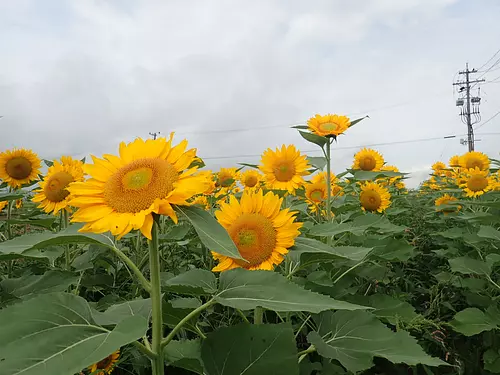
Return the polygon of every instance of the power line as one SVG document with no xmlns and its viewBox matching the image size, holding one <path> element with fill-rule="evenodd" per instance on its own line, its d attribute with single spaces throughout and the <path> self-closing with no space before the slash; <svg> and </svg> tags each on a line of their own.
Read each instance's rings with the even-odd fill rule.
<svg viewBox="0 0 500 375">
<path fill-rule="evenodd" d="M 500 114 L 500 111 L 499 111 L 491 117 L 480 125 L 474 130 L 476 130 L 480 128 L 492 120 L 497 116 Z"/>
<path fill-rule="evenodd" d="M 492 60 L 496 57 L 495 56 L 499 54 L 500 52 L 500 48 L 499 50 L 495 52 L 493 56 L 485 63 L 479 68 L 478 67 L 478 71 L 479 71 L 484 67 Z"/>
</svg>

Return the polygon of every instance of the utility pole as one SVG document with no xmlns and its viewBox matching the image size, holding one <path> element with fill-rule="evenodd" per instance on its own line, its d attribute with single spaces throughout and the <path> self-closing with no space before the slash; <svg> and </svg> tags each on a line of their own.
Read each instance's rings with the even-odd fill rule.
<svg viewBox="0 0 500 375">
<path fill-rule="evenodd" d="M 459 71 L 459 75 L 465 75 L 465 81 L 458 81 L 453 83 L 454 86 L 458 86 L 460 87 L 458 91 L 461 96 L 456 102 L 456 107 L 462 107 L 460 114 L 462 120 L 467 126 L 467 131 L 468 137 L 467 141 L 462 143 L 468 143 L 468 151 L 474 151 L 474 130 L 472 125 L 480 121 L 480 116 L 479 107 L 481 99 L 479 95 L 479 88 L 477 96 L 471 96 L 471 84 L 476 84 L 486 81 L 483 79 L 471 80 L 470 78 L 471 74 L 477 73 L 476 69 L 469 70 L 468 64 L 467 62 L 465 71 Z M 472 117 L 474 114 L 474 120 Z"/>
<path fill-rule="evenodd" d="M 156 132 L 152 133 L 150 131 L 149 136 L 150 134 L 153 138 L 153 140 L 156 140 L 158 135 L 160 134 L 160 132 Z"/>
</svg>

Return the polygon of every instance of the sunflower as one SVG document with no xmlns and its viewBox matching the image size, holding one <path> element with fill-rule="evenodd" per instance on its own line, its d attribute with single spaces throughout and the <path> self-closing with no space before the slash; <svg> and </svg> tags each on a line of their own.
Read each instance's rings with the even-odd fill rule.
<svg viewBox="0 0 500 375">
<path fill-rule="evenodd" d="M 457 201 L 457 198 L 453 197 L 448 194 L 445 194 L 439 198 L 438 197 L 435 201 L 435 205 L 438 211 L 442 212 L 445 214 L 452 213 L 450 212 L 455 212 L 461 209 L 461 206 L 456 206 L 451 208 L 449 207 L 443 207 L 439 208 L 439 206 L 447 206 L 452 202 Z"/>
<path fill-rule="evenodd" d="M 305 182 L 302 176 L 309 175 L 308 168 L 310 168 L 305 155 L 303 155 L 292 145 L 287 146 L 283 145 L 281 150 L 277 148 L 275 151 L 268 149 L 263 153 L 261 160 L 262 166 L 258 167 L 264 174 L 264 178 L 268 188 L 280 190 L 288 190 L 291 194 Z"/>
<path fill-rule="evenodd" d="M 384 165 L 384 161 L 383 157 L 380 153 L 376 151 L 371 149 L 364 148 L 354 155 L 354 160 L 353 169 L 367 171 L 379 171 L 382 167 Z"/>
<path fill-rule="evenodd" d="M 17 209 L 18 209 L 22 208 L 23 204 L 23 199 L 21 198 L 22 199 L 17 199 L 15 203 L 16 210 Z"/>
<path fill-rule="evenodd" d="M 323 184 L 326 180 L 327 176 L 327 172 L 326 171 L 324 172 L 320 172 L 312 176 L 311 181 L 312 183 L 323 182 Z M 332 185 L 336 184 L 337 180 L 337 178 L 335 174 L 331 173 L 330 175 L 330 179 L 331 185 Z"/>
<path fill-rule="evenodd" d="M 95 373 L 97 375 L 105 375 L 110 374 L 113 370 L 118 360 L 120 353 L 118 349 L 117 351 L 116 351 L 100 361 L 88 367 L 88 369 L 91 373 Z"/>
<path fill-rule="evenodd" d="M 240 253 L 245 260 L 236 259 L 212 252 L 214 258 L 220 262 L 212 271 L 224 271 L 239 267 L 254 270 L 258 269 L 271 270 L 283 261 L 284 257 L 288 252 L 288 248 L 294 245 L 294 240 L 299 234 L 299 229 L 303 224 L 294 222 L 296 212 L 290 212 L 289 209 L 280 210 L 283 199 L 271 192 L 263 195 L 262 190 L 256 192 L 247 190 L 243 194 L 240 201 L 231 195 L 229 204 L 222 202 L 220 210 L 215 215 L 220 224 L 225 228 L 236 245 Z"/>
<path fill-rule="evenodd" d="M 189 199 L 207 190 L 208 183 L 206 174 L 196 175 L 197 167 L 187 169 L 197 154 L 195 149 L 186 150 L 187 144 L 186 139 L 172 148 L 173 132 L 169 139 L 163 138 L 144 140 L 139 138 L 128 144 L 120 143 L 119 156 L 105 154 L 103 159 L 92 156 L 94 164 L 84 164 L 84 171 L 92 177 L 84 182 L 73 182 L 68 189 L 73 197 L 69 204 L 79 208 L 73 215 L 72 221 L 87 223 L 82 227 L 81 232 L 102 233 L 108 231 L 120 238 L 134 229 L 140 229 L 144 236 L 151 240 L 151 230 L 153 223 L 153 213 L 167 215 L 176 223 L 177 217 L 172 205 L 187 205 Z"/>
<path fill-rule="evenodd" d="M 493 189 L 495 184 L 492 177 L 490 176 L 488 171 L 484 171 L 476 167 L 474 169 L 470 169 L 464 172 L 463 178 L 460 182 L 460 186 L 466 194 L 467 197 L 477 197 Z"/>
<path fill-rule="evenodd" d="M 449 166 L 453 168 L 460 167 L 460 156 L 456 155 L 453 155 L 449 160 Z"/>
<path fill-rule="evenodd" d="M 205 209 L 209 209 L 210 207 L 209 200 L 208 202 L 207 196 L 203 195 L 200 195 L 196 197 L 190 202 L 190 205 L 199 205 L 203 207 Z"/>
<path fill-rule="evenodd" d="M 39 184 L 40 186 L 32 200 L 33 202 L 40 203 L 37 207 L 42 209 L 47 213 L 51 213 L 55 215 L 61 210 L 65 210 L 69 211 L 69 202 L 72 197 L 67 189 L 69 184 L 73 182 L 79 182 L 84 181 L 83 164 L 80 160 L 75 160 L 68 156 L 63 156 L 60 161 L 54 161 L 53 165 L 49 168 L 46 176 Z"/>
<path fill-rule="evenodd" d="M 483 153 L 474 151 L 471 151 L 466 153 L 460 157 L 460 166 L 466 170 L 473 169 L 477 168 L 481 170 L 488 170 L 490 165 L 489 159 L 487 155 Z"/>
<path fill-rule="evenodd" d="M 348 129 L 351 123 L 349 117 L 329 114 L 322 116 L 316 113 L 315 117 L 312 117 L 307 121 L 308 129 L 312 132 L 320 136 L 332 136 L 336 137 L 341 134 Z"/>
<path fill-rule="evenodd" d="M 8 150 L 0 153 L 0 178 L 12 188 L 16 189 L 37 179 L 41 166 L 41 162 L 37 155 L 30 150 L 26 149 L 16 149 L 12 150 Z"/>
<path fill-rule="evenodd" d="M 0 211 L 1 211 L 8 205 L 8 201 L 0 201 Z"/>
<path fill-rule="evenodd" d="M 440 161 L 439 161 L 435 163 L 434 163 L 431 168 L 436 173 L 440 172 L 441 171 L 446 169 L 446 164 Z"/>
<path fill-rule="evenodd" d="M 262 179 L 262 175 L 256 170 L 252 169 L 241 173 L 240 178 L 239 178 L 241 183 L 244 187 L 244 189 L 253 189 L 258 188 Z"/>
<path fill-rule="evenodd" d="M 391 197 L 389 191 L 385 188 L 376 183 L 368 182 L 361 186 L 361 192 L 359 198 L 363 211 L 376 211 L 380 213 L 387 209 L 391 203 L 390 199 Z"/>
<path fill-rule="evenodd" d="M 323 182 L 316 182 L 314 183 L 309 183 L 305 185 L 305 195 L 308 201 L 316 205 L 320 204 L 326 200 L 327 196 L 327 185 Z"/>
<path fill-rule="evenodd" d="M 234 186 L 238 177 L 238 173 L 236 169 L 237 168 L 221 168 L 219 172 L 217 173 L 216 186 L 219 187 L 224 188 L 228 188 Z"/>
<path fill-rule="evenodd" d="M 394 176 L 396 177 L 385 177 L 377 180 L 380 180 L 382 184 L 387 184 L 387 180 L 389 184 L 395 184 L 403 177 L 399 176 Z M 394 172 L 398 173 L 400 172 L 398 168 L 396 166 L 390 165 L 384 165 L 381 169 L 381 171 Z"/>
</svg>

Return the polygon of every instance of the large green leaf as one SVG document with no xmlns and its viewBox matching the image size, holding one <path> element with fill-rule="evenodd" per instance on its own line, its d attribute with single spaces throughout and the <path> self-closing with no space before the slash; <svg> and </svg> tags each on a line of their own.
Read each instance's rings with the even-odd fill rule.
<svg viewBox="0 0 500 375">
<path fill-rule="evenodd" d="M 217 290 L 217 281 L 213 273 L 209 271 L 200 269 L 193 269 L 169 279 L 162 281 L 162 290 L 182 294 L 198 295 L 209 294 L 214 294 Z"/>
<path fill-rule="evenodd" d="M 467 257 L 459 257 L 457 258 L 449 259 L 448 261 L 452 271 L 464 274 L 489 275 L 491 272 L 491 266 L 486 262 L 479 260 Z"/>
<path fill-rule="evenodd" d="M 386 217 L 369 213 L 367 213 L 356 217 L 353 221 L 342 223 L 326 223 L 313 226 L 310 230 L 309 233 L 314 236 L 326 237 L 327 236 L 334 236 L 342 233 L 349 232 L 355 235 L 360 236 L 364 234 L 369 229 L 376 232 L 385 233 L 398 233 L 404 231 L 405 227 L 392 224 Z"/>
<path fill-rule="evenodd" d="M 42 233 L 24 235 L 5 242 L 0 242 L 0 260 L 24 257 L 47 258 L 45 254 L 44 249 L 51 246 L 75 243 L 98 244 L 105 246 L 111 246 L 110 239 L 103 235 L 88 233 L 79 233 L 78 231 L 82 225 L 71 225 L 66 229 L 57 233 L 46 232 Z"/>
<path fill-rule="evenodd" d="M 359 181 L 370 180 L 370 181 L 374 180 L 378 178 L 382 178 L 386 177 L 390 178 L 399 177 L 404 177 L 405 173 L 396 172 L 388 171 L 370 171 L 354 170 L 350 170 L 351 174 L 352 174 L 354 179 Z"/>
<path fill-rule="evenodd" d="M 363 259 L 371 252 L 372 248 L 348 246 L 334 247 L 329 246 L 320 241 L 308 238 L 299 237 L 295 240 L 295 244 L 289 254 L 293 257 L 299 257 L 301 261 L 302 265 L 324 261 L 345 260 L 359 261 Z"/>
<path fill-rule="evenodd" d="M 500 373 L 500 350 L 491 348 L 484 353 L 483 358 L 484 366 L 485 370 L 489 371 L 493 373 Z"/>
<path fill-rule="evenodd" d="M 23 198 L 25 196 L 22 194 L 13 193 L 9 193 L 7 194 L 0 194 L 0 202 L 5 201 L 11 201 Z"/>
<path fill-rule="evenodd" d="M 327 162 L 326 158 L 324 157 L 314 157 L 308 156 L 307 159 L 309 163 L 310 164 L 316 168 L 318 169 L 322 169 L 326 166 Z"/>
<path fill-rule="evenodd" d="M 139 299 L 118 304 L 112 305 L 104 312 L 93 310 L 92 313 L 93 318 L 96 323 L 103 326 L 115 325 L 129 317 L 134 316 L 141 316 L 148 321 L 150 319 L 152 308 L 152 303 L 150 298 L 146 299 Z"/>
<path fill-rule="evenodd" d="M 111 331 L 98 326 L 93 320 L 90 308 L 84 299 L 75 295 L 66 293 L 53 293 L 39 296 L 18 304 L 13 305 L 0 311 L 0 374 L 5 375 L 38 375 L 42 374 L 65 375 L 77 373 L 84 368 L 106 357 L 121 347 L 134 341 L 145 335 L 148 327 L 148 321 L 140 316 L 132 316 L 122 321 Z"/>
<path fill-rule="evenodd" d="M 1 282 L 0 285 L 6 292 L 19 298 L 27 299 L 39 294 L 65 291 L 69 286 L 78 282 L 79 276 L 73 272 L 58 270 L 50 270 L 41 275 L 33 275 L 23 276 L 19 278 L 6 279 Z"/>
<path fill-rule="evenodd" d="M 500 321 L 498 315 L 498 310 L 491 308 L 484 312 L 482 310 L 475 308 L 466 308 L 456 314 L 450 324 L 454 329 L 454 330 L 463 334 L 466 336 L 472 336 L 480 333 L 484 331 L 487 331 L 498 328 Z"/>
<path fill-rule="evenodd" d="M 394 363 L 405 363 L 410 365 L 425 364 L 431 366 L 447 365 L 446 363 L 436 358 L 431 357 L 425 353 L 414 338 L 404 331 L 394 332 L 383 324 L 371 313 L 364 311 L 342 311 L 334 312 L 328 311 L 320 314 L 317 320 L 319 331 L 310 332 L 307 338 L 309 342 L 315 346 L 319 354 L 324 357 L 337 360 L 350 371 L 355 372 L 366 370 L 373 366 L 373 357 L 382 357 Z"/>
<path fill-rule="evenodd" d="M 479 237 L 497 240 L 498 241 L 500 241 L 500 231 L 497 230 L 490 226 L 480 226 L 480 230 L 477 234 Z"/>
<path fill-rule="evenodd" d="M 53 218 L 48 217 L 50 218 L 27 219 L 16 219 L 6 220 L 7 223 L 15 225 L 29 225 L 42 227 L 48 229 L 50 229 L 54 226 L 55 218 L 51 217 Z"/>
<path fill-rule="evenodd" d="M 215 218 L 206 211 L 200 208 L 192 206 L 177 206 L 176 211 L 189 220 L 194 227 L 204 245 L 209 249 L 220 254 L 236 259 L 243 259 L 236 246 L 227 232 L 217 221 Z"/>
<path fill-rule="evenodd" d="M 306 140 L 321 147 L 322 147 L 328 142 L 328 138 L 321 136 L 318 135 L 313 133 L 301 131 L 299 130 L 300 135 Z"/>
<path fill-rule="evenodd" d="M 349 299 L 349 301 L 355 303 L 372 307 L 375 308 L 371 312 L 381 319 L 395 325 L 400 321 L 410 322 L 418 316 L 413 306 L 407 302 L 398 299 L 388 295 L 382 294 L 373 294 L 375 295 L 368 296 L 356 295 Z"/>
<path fill-rule="evenodd" d="M 174 367 L 184 368 L 185 369 L 198 374 L 203 374 L 203 366 L 201 356 L 201 343 L 199 339 L 193 340 L 184 340 L 180 341 L 174 340 L 170 342 L 164 349 L 164 357 L 167 364 Z"/>
<path fill-rule="evenodd" d="M 202 344 L 201 353 L 205 369 L 208 375 L 261 375 L 265 374 L 282 375 L 299 375 L 296 345 L 292 328 L 288 324 L 269 325 L 271 324 L 257 325 L 241 324 L 234 326 L 221 328 L 210 334 Z"/>
<path fill-rule="evenodd" d="M 288 280 L 282 275 L 276 272 L 259 270 L 253 271 L 238 268 L 221 273 L 220 280 L 219 290 L 214 299 L 220 304 L 243 310 L 253 309 L 258 306 L 277 311 L 306 311 L 316 313 L 326 310 L 333 309 L 344 309 L 349 310 L 366 309 L 366 307 L 352 304 L 345 302 L 336 300 L 327 296 L 308 291 Z"/>
<path fill-rule="evenodd" d="M 163 323 L 170 327 L 174 327 L 184 318 L 195 309 L 199 307 L 201 304 L 200 300 L 193 298 L 176 298 L 168 301 L 164 301 L 162 309 Z M 184 328 L 192 329 L 191 323 L 187 323 Z"/>
<path fill-rule="evenodd" d="M 403 240 L 392 238 L 382 239 L 378 238 L 365 242 L 364 245 L 365 245 L 374 247 L 373 251 L 370 256 L 374 257 L 379 258 L 390 261 L 406 261 L 412 258 L 417 254 L 414 247 L 409 244 Z"/>
</svg>

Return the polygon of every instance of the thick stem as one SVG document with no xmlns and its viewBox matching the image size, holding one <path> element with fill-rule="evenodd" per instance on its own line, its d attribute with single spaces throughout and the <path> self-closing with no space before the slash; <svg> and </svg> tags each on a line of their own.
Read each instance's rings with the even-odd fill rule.
<svg viewBox="0 0 500 375">
<path fill-rule="evenodd" d="M 258 306 L 254 310 L 254 324 L 258 325 L 263 323 L 263 308 Z"/>
<path fill-rule="evenodd" d="M 68 210 L 67 212 L 64 208 L 61 212 L 61 228 L 62 230 L 68 228 L 69 223 L 69 219 Z M 70 255 L 70 245 L 68 244 L 65 249 L 65 268 L 66 270 L 70 270 L 70 262 L 71 264 Z"/>
<path fill-rule="evenodd" d="M 12 239 L 12 230 L 10 222 L 12 213 L 12 202 L 14 201 L 9 201 L 7 207 L 6 220 L 7 218 L 7 238 L 8 240 Z"/>
<path fill-rule="evenodd" d="M 316 348 L 313 346 L 315 345 L 310 345 L 309 348 L 298 353 L 299 358 L 298 360 L 299 364 L 307 355 L 316 351 Z"/>
<path fill-rule="evenodd" d="M 160 261 L 158 241 L 158 224 L 155 217 L 151 233 L 152 239 L 148 241 L 149 247 L 149 254 L 150 262 L 149 266 L 150 270 L 150 281 L 151 287 L 150 296 L 152 300 L 152 352 L 156 357 L 151 359 L 152 365 L 152 375 L 164 375 L 164 367 L 162 345 L 163 333 L 162 310 L 162 301 L 160 279 Z"/>
<path fill-rule="evenodd" d="M 326 211 L 327 213 L 327 221 L 330 222 L 331 220 L 331 141 L 329 137 L 328 140 L 326 144 L 326 164 L 327 172 L 326 170 L 327 178 L 326 182 L 327 188 Z"/>
</svg>

